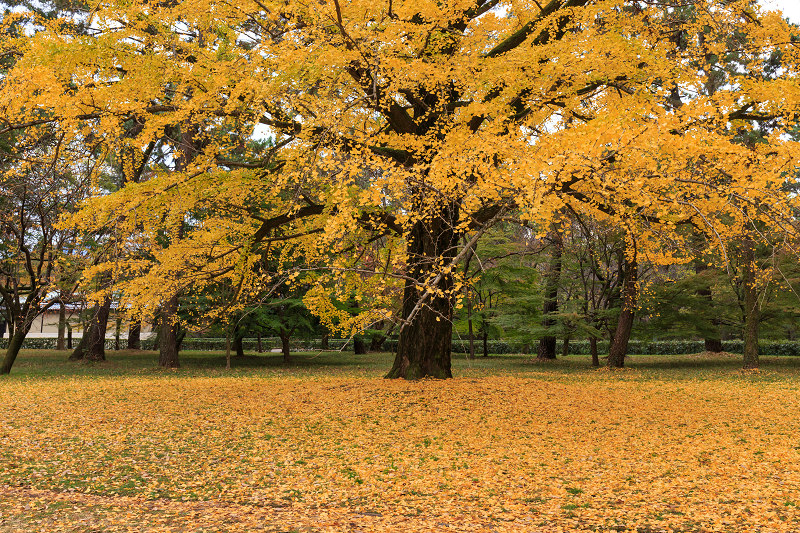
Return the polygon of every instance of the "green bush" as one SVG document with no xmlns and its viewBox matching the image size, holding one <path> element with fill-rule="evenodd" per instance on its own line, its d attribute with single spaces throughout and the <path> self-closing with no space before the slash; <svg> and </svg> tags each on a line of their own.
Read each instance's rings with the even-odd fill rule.
<svg viewBox="0 0 800 533">
<path fill-rule="evenodd" d="M 628 354 L 670 355 L 690 354 L 705 351 L 704 342 L 696 340 L 680 340 L 652 341 L 632 340 L 629 344 Z M 800 356 L 800 341 L 784 341 L 766 340 L 759 343 L 759 350 L 762 355 Z M 534 355 L 538 344 L 532 343 L 526 346 L 518 342 L 499 340 L 491 340 L 487 342 L 489 353 L 497 355 L 527 353 Z M 185 338 L 182 345 L 182 350 L 206 351 L 225 351 L 227 341 L 223 338 Z M 27 338 L 22 345 L 26 349 L 56 349 L 57 338 Z M 292 351 L 312 351 L 321 349 L 321 339 L 292 339 L 291 346 Z M 569 355 L 589 355 L 591 346 L 587 340 L 570 341 Z M 469 342 L 465 339 L 454 339 L 451 348 L 453 354 L 469 354 Z M 723 350 L 734 353 L 743 353 L 743 341 L 739 340 L 723 341 Z M 334 350 L 344 350 L 353 349 L 347 339 L 329 339 L 329 349 Z M 281 348 L 281 340 L 276 337 L 263 337 L 262 346 L 264 351 Z M 257 338 L 248 338 L 243 340 L 243 346 L 246 351 L 255 351 L 257 347 Z M 398 339 L 388 339 L 383 346 L 383 351 L 396 351 Z M 142 349 L 147 350 L 156 350 L 155 339 L 142 339 Z M 608 341 L 598 341 L 598 353 L 605 356 L 608 352 L 609 345 Z M 476 339 L 474 344 L 476 355 L 481 355 L 483 350 L 482 340 Z M 105 345 L 107 350 L 113 350 L 115 341 L 107 338 Z M 8 341 L 7 337 L 0 340 L 0 349 L 6 349 Z M 125 347 L 127 339 L 120 339 L 121 347 Z M 80 338 L 73 338 L 73 346 L 79 342 Z M 561 353 L 560 340 L 556 353 Z"/>
</svg>

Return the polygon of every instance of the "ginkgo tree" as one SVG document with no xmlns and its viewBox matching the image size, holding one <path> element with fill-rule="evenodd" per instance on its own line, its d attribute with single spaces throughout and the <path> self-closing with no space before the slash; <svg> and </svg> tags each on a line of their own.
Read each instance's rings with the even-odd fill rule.
<svg viewBox="0 0 800 533">
<path fill-rule="evenodd" d="M 190 284 L 198 288 L 226 277 L 243 299 L 313 270 L 316 287 L 306 295 L 305 304 L 322 316 L 356 288 L 369 302 L 360 318 L 347 322 L 355 329 L 391 317 L 390 288 L 402 286 L 403 298 L 396 360 L 387 377 L 450 377 L 451 318 L 465 282 L 456 266 L 495 222 L 518 220 L 544 233 L 570 210 L 624 230 L 627 262 L 624 300 L 631 319 L 636 300 L 636 263 L 641 257 L 658 264 L 688 260 L 688 253 L 663 251 L 662 239 L 681 240 L 677 226 L 691 224 L 723 244 L 756 217 L 782 239 L 793 237 L 792 197 L 782 188 L 785 173 L 797 166 L 798 146 L 783 135 L 800 111 L 800 42 L 778 13 L 762 13 L 751 0 L 688 0 L 680 3 L 626 0 L 444 0 L 386 0 L 133 2 L 93 1 L 87 35 L 76 35 L 60 22 L 44 21 L 46 31 L 3 44 L 20 56 L 0 90 L 5 129 L 56 127 L 72 140 L 93 140 L 109 152 L 124 153 L 132 166 L 147 165 L 155 146 L 182 164 L 158 170 L 112 194 L 95 195 L 69 223 L 92 232 L 104 227 L 119 239 L 118 253 L 98 269 L 110 270 L 128 307 L 146 315 Z M 710 74 L 699 67 L 735 47 L 740 65 L 712 95 L 702 90 Z M 731 141 L 730 127 L 768 118 L 775 126 L 765 142 L 750 148 Z M 257 275 L 256 260 L 301 255 L 305 263 L 277 275 Z M 756 77 L 765 55 L 780 53 L 781 76 Z M 249 141 L 265 133 L 276 140 L 269 148 Z M 736 39 L 706 39 L 706 35 L 735 34 Z"/>
</svg>

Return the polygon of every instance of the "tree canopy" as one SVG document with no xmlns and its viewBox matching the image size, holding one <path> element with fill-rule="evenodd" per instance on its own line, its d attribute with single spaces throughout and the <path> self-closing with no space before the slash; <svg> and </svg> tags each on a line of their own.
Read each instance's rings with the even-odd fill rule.
<svg viewBox="0 0 800 533">
<path fill-rule="evenodd" d="M 769 241 L 793 238 L 795 197 L 784 186 L 800 155 L 789 135 L 800 111 L 800 41 L 778 13 L 762 13 L 751 0 L 696 0 L 677 3 L 611 0 L 504 1 L 500 0 L 274 1 L 109 2 L 92 3 L 85 33 L 59 19 L 40 21 L 45 30 L 32 36 L 6 37 L 3 49 L 18 56 L 0 91 L 4 122 L 0 132 L 58 128 L 66 145 L 83 144 L 99 155 L 91 171 L 99 177 L 108 153 L 120 158 L 130 180 L 114 194 L 96 194 L 69 222 L 91 232 L 103 228 L 113 234 L 113 254 L 98 269 L 111 270 L 127 306 L 145 315 L 189 285 L 200 287 L 226 277 L 243 301 L 277 283 L 290 284 L 303 271 L 315 272 L 306 305 L 323 315 L 356 289 L 370 298 L 357 327 L 391 316 L 392 295 L 403 290 L 399 347 L 390 377 L 449 376 L 453 307 L 465 281 L 455 268 L 489 227 L 500 220 L 522 223 L 543 235 L 568 212 L 621 228 L 633 266 L 638 255 L 658 264 L 688 260 L 692 252 L 680 227 L 690 225 L 708 235 L 707 246 L 721 249 L 748 230 Z M 753 144 L 735 136 L 769 120 L 769 133 Z M 271 273 L 254 266 L 265 258 L 288 268 Z M 272 137 L 273 143 L 252 143 L 254 137 Z"/>
</svg>

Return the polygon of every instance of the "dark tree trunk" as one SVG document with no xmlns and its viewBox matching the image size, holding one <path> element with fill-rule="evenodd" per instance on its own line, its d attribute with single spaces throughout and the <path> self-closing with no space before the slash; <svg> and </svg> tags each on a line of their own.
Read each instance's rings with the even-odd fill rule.
<svg viewBox="0 0 800 533">
<path fill-rule="evenodd" d="M 262 337 L 261 332 L 257 333 L 257 344 L 256 349 L 257 353 L 263 353 Z"/>
<path fill-rule="evenodd" d="M 562 267 L 563 245 L 563 240 L 559 230 L 555 229 L 550 233 L 553 244 L 553 249 L 545 281 L 542 325 L 545 329 L 545 335 L 540 339 L 537 358 L 550 360 L 556 358 L 556 337 L 550 332 L 556 324 L 554 316 L 558 311 L 558 292 Z"/>
<path fill-rule="evenodd" d="M 608 366 L 612 368 L 624 368 L 624 362 L 633 325 L 635 310 L 638 298 L 638 266 L 635 249 L 628 248 L 623 258 L 622 265 L 624 280 L 622 290 L 622 308 L 609 352 Z"/>
<path fill-rule="evenodd" d="M 759 350 L 758 346 L 760 313 L 755 267 L 755 245 L 752 239 L 748 238 L 743 241 L 743 275 L 742 290 L 744 294 L 744 329 L 743 333 L 744 341 L 743 365 L 744 369 L 755 369 L 759 367 Z"/>
<path fill-rule="evenodd" d="M 556 347 L 557 341 L 556 337 L 547 335 L 549 336 L 542 337 L 539 341 L 537 353 L 537 359 L 546 360 L 551 360 L 556 359 Z"/>
<path fill-rule="evenodd" d="M 592 358 L 592 367 L 599 367 L 600 365 L 598 350 L 597 343 L 597 338 L 593 336 L 589 338 L 591 360 Z"/>
<path fill-rule="evenodd" d="M 369 348 L 369 351 L 374 352 L 381 351 L 383 345 L 387 339 L 386 335 L 381 334 L 377 334 L 372 336 Z"/>
<path fill-rule="evenodd" d="M 230 370 L 231 366 L 231 335 L 229 331 L 228 331 L 226 335 L 226 370 Z"/>
<path fill-rule="evenodd" d="M 183 328 L 178 325 L 178 333 L 176 337 L 176 352 L 179 353 L 182 349 L 182 344 L 187 334 L 187 329 Z"/>
<path fill-rule="evenodd" d="M 109 315 L 110 314 L 111 298 L 106 296 L 101 306 L 100 305 L 89 329 L 89 334 L 86 346 L 86 352 L 83 359 L 93 361 L 105 361 L 105 340 Z"/>
<path fill-rule="evenodd" d="M 178 297 L 176 294 L 164 303 L 161 313 L 159 343 L 159 365 L 166 368 L 179 368 L 178 343 L 178 329 L 179 327 L 177 314 L 178 308 Z"/>
<path fill-rule="evenodd" d="M 353 350 L 355 355 L 363 355 L 367 353 L 366 346 L 363 338 L 359 336 L 355 336 L 353 339 Z"/>
<path fill-rule="evenodd" d="M 9 374 L 14 362 L 17 357 L 29 329 L 19 325 L 14 329 L 14 333 L 10 336 L 9 341 L 3 361 L 0 367 L 0 375 L 4 375 Z"/>
<path fill-rule="evenodd" d="M 488 331 L 487 331 L 484 326 L 482 339 L 483 351 L 483 357 L 487 357 L 489 356 L 488 345 Z"/>
<path fill-rule="evenodd" d="M 66 309 L 64 302 L 59 302 L 58 336 L 57 339 L 56 349 L 61 351 L 66 349 L 66 338 L 65 338 L 67 326 Z"/>
<path fill-rule="evenodd" d="M 705 351 L 709 352 L 718 353 L 723 352 L 722 340 L 718 338 L 705 338 L 704 341 Z"/>
<path fill-rule="evenodd" d="M 100 361 L 105 360 L 105 337 L 109 313 L 110 311 L 111 300 L 108 296 L 101 305 L 95 305 L 91 313 L 91 317 L 86 324 L 80 341 L 69 357 L 70 361 L 83 360 Z"/>
<path fill-rule="evenodd" d="M 95 318 L 99 311 L 99 306 L 95 305 L 91 312 L 90 317 L 84 324 L 83 332 L 80 340 L 68 358 L 71 361 L 83 360 L 86 354 L 88 344 L 88 340 L 95 321 Z"/>
<path fill-rule="evenodd" d="M 282 351 L 284 363 L 288 364 L 291 362 L 290 343 L 290 334 L 282 330 L 280 335 L 282 347 Z"/>
<path fill-rule="evenodd" d="M 569 336 L 565 336 L 562 347 L 562 357 L 567 357 L 569 354 L 570 341 L 570 337 Z"/>
<path fill-rule="evenodd" d="M 72 328 L 68 324 L 67 331 L 67 349 L 72 349 L 73 347 L 73 332 Z"/>
<path fill-rule="evenodd" d="M 68 360 L 72 361 L 83 360 L 85 356 L 88 343 L 89 334 L 92 327 L 91 322 L 86 324 L 82 335 L 80 340 L 73 350 L 68 358 Z"/>
<path fill-rule="evenodd" d="M 243 337 L 237 335 L 237 336 L 234 337 L 234 341 L 233 344 L 235 349 L 236 357 L 244 357 L 243 342 Z"/>
<path fill-rule="evenodd" d="M 468 354 L 469 359 L 475 359 L 475 337 L 473 329 L 473 322 L 471 316 L 468 319 L 468 328 L 469 350 L 469 356 Z"/>
<path fill-rule="evenodd" d="M 723 351 L 722 344 L 718 329 L 719 327 L 719 321 L 715 319 L 711 319 L 713 331 L 712 335 L 706 335 L 704 341 L 705 351 L 710 352 L 718 353 Z M 713 295 L 710 285 L 697 290 L 697 295 L 705 299 L 710 306 L 713 301 Z M 707 269 L 706 265 L 699 261 L 695 265 L 695 273 L 699 274 Z"/>
<path fill-rule="evenodd" d="M 127 348 L 131 350 L 141 350 L 141 321 L 137 321 L 130 324 L 127 342 Z"/>
<path fill-rule="evenodd" d="M 390 324 L 389 328 L 383 332 L 373 335 L 370 344 L 369 351 L 374 352 L 378 352 L 382 350 L 385 343 L 388 338 L 392 333 L 395 327 L 395 324 Z M 380 329 L 383 329 L 385 326 L 384 322 L 380 322 Z"/>
<path fill-rule="evenodd" d="M 409 265 L 404 289 L 401 316 L 406 321 L 400 331 L 396 355 L 393 366 L 385 377 L 390 378 L 418 379 L 423 377 L 452 378 L 451 363 L 451 350 L 453 305 L 452 298 L 453 278 L 451 273 L 439 272 L 439 281 L 433 293 L 423 302 L 419 301 L 425 292 L 417 288 L 426 285 L 432 277 L 437 275 L 435 269 L 441 259 L 446 265 L 454 258 L 458 237 L 454 230 L 458 217 L 458 208 L 454 203 L 442 209 L 433 219 L 416 221 L 410 233 L 407 248 Z"/>
<path fill-rule="evenodd" d="M 324 350 L 329 350 L 330 348 L 330 342 L 329 344 L 330 335 L 327 331 L 322 335 L 321 344 L 321 349 Z"/>
<path fill-rule="evenodd" d="M 115 329 L 114 342 L 115 340 L 114 348 L 116 351 L 120 350 L 120 333 L 122 322 L 121 316 L 117 315 L 115 322 Z"/>
</svg>

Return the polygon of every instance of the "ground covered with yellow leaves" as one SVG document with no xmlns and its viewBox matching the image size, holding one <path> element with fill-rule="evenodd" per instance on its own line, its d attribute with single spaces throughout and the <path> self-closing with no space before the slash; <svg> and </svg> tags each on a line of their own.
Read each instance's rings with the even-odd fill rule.
<svg viewBox="0 0 800 533">
<path fill-rule="evenodd" d="M 556 373 L 532 370 L 496 376 L 484 371 L 447 381 L 386 381 L 370 373 L 288 373 L 193 375 L 152 373 L 111 376 L 28 377 L 0 382 L 0 531 L 7 531 L 682 531 L 799 531 L 800 525 L 800 397 L 796 378 L 742 373 L 727 368 L 701 378 L 658 378 L 658 373 L 593 371 Z"/>
</svg>

